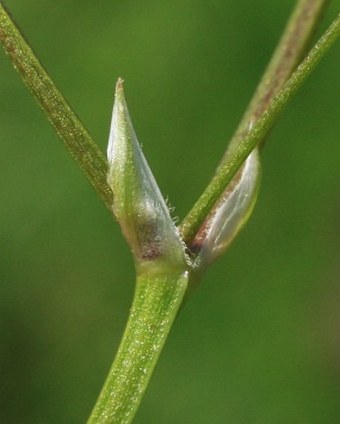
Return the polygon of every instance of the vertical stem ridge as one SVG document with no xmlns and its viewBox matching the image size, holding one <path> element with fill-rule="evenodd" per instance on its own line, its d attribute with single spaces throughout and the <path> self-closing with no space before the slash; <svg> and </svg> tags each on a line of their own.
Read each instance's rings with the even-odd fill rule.
<svg viewBox="0 0 340 424">
<path fill-rule="evenodd" d="M 187 286 L 187 272 L 173 275 L 169 274 L 137 277 L 135 294 L 128 322 L 118 351 L 108 376 L 87 424 L 127 424 L 131 422 L 137 410 L 163 347 L 183 299 Z"/>
</svg>

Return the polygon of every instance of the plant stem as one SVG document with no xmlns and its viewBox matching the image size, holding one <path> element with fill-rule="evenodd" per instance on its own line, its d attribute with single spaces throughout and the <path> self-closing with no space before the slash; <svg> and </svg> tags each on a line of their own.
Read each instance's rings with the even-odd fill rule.
<svg viewBox="0 0 340 424">
<path fill-rule="evenodd" d="M 300 59 L 313 33 L 322 13 L 329 0 L 299 0 L 288 21 L 284 31 L 268 65 L 242 118 L 238 127 L 229 143 L 224 155 L 221 160 L 215 174 L 217 173 L 222 165 L 228 162 L 240 142 L 257 122 L 268 105 L 274 98 L 292 73 Z M 264 138 L 259 143 L 264 141 L 267 134 L 264 134 Z M 189 243 L 189 249 L 191 249 L 191 243 Z M 224 190 L 221 196 L 224 197 Z"/>
<path fill-rule="evenodd" d="M 338 37 L 340 33 L 340 16 L 338 16 L 313 48 L 305 59 L 288 80 L 275 98 L 271 100 L 267 108 L 248 133 L 239 142 L 228 160 L 221 165 L 204 192 L 181 224 L 181 232 L 184 240 L 189 243 L 211 209 L 249 154 L 266 135 L 276 120 L 281 111 L 285 108 L 294 95 Z"/>
<path fill-rule="evenodd" d="M 0 2 L 0 41 L 3 45 L 13 64 L 20 74 L 25 83 L 35 97 L 66 146 L 86 174 L 91 183 L 110 211 L 112 207 L 112 193 L 106 181 L 107 164 L 102 152 L 93 141 L 83 125 L 67 103 L 21 34 L 19 30 Z M 234 151 L 240 140 L 249 129 L 250 123 L 255 122 L 278 90 L 295 65 L 298 57 L 302 51 L 326 2 L 325 0 L 300 0 L 295 9 L 270 65 L 266 72 L 266 78 L 263 78 L 243 119 L 231 142 L 229 152 Z M 193 225 L 192 218 L 194 214 L 192 210 L 184 220 L 182 226 L 182 232 L 187 241 L 192 237 L 194 230 L 188 228 L 198 228 L 205 216 L 201 215 L 197 225 Z M 229 154 L 224 156 L 223 163 L 229 158 Z M 263 105 L 257 107 L 257 102 Z M 194 209 L 198 208 L 195 204 Z"/>
<path fill-rule="evenodd" d="M 297 66 L 308 45 L 322 14 L 329 0 L 299 0 L 291 15 L 284 31 L 268 65 L 242 118 L 229 144 L 224 156 L 221 161 L 222 164 L 228 159 L 237 147 L 240 141 L 258 120 L 271 101 L 277 94 Z"/>
<path fill-rule="evenodd" d="M 87 424 L 127 424 L 131 422 L 138 408 L 169 332 L 183 299 L 187 286 L 187 273 L 178 274 L 172 275 L 171 271 L 158 275 L 145 275 L 137 278 L 136 289 L 133 303 L 128 322 L 117 354 L 104 386 Z"/>
<path fill-rule="evenodd" d="M 24 82 L 46 114 L 58 134 L 71 154 L 76 160 L 107 207 L 110 211 L 112 207 L 112 193 L 106 181 L 107 169 L 106 159 L 85 128 L 57 88 L 43 67 L 11 18 L 5 9 L 2 3 L 0 3 L 0 41 L 9 57 L 14 67 L 19 73 Z"/>
<path fill-rule="evenodd" d="M 340 17 L 336 19 L 307 57 L 288 80 L 309 38 L 315 23 L 325 2 L 320 0 L 300 0 L 272 61 L 232 141 L 231 145 L 218 170 L 205 191 L 181 225 L 181 231 L 185 241 L 189 242 L 248 155 L 258 143 L 262 141 L 282 110 L 336 39 L 340 32 Z M 104 386 L 87 424 L 127 424 L 131 422 L 137 410 L 166 339 L 182 302 L 188 283 L 188 270 L 156 269 L 150 262 L 150 267 L 138 275 L 134 299 L 128 323 L 116 357 Z M 112 193 L 106 181 L 107 167 L 105 158 L 84 127 L 60 93 L 3 7 L 0 2 L 0 41 L 25 83 L 39 103 L 72 155 L 78 162 L 108 208 L 112 209 Z"/>
</svg>

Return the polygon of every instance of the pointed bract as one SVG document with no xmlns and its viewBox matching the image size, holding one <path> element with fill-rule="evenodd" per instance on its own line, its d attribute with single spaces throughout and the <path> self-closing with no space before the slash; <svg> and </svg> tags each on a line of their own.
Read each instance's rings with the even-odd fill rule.
<svg viewBox="0 0 340 424">
<path fill-rule="evenodd" d="M 123 87 L 123 82 L 120 78 L 117 83 L 107 154 L 109 167 L 108 174 L 108 183 L 112 190 L 114 199 L 113 204 L 113 211 L 132 250 L 137 263 L 154 260 L 159 258 L 174 265 L 182 265 L 186 260 L 183 246 L 178 231 L 171 218 L 168 208 L 142 151 L 133 128 L 124 96 Z"/>
<path fill-rule="evenodd" d="M 252 211 L 256 201 L 260 178 L 260 165 L 258 149 L 255 149 L 248 157 L 240 170 L 235 176 L 200 228 L 192 243 L 191 250 L 198 255 L 197 260 L 197 266 L 205 267 L 218 258 L 227 248 L 247 221 Z"/>
</svg>

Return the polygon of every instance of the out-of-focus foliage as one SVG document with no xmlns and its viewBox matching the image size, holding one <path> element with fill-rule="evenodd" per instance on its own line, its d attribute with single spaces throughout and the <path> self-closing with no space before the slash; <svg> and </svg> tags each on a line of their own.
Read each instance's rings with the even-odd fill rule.
<svg viewBox="0 0 340 424">
<path fill-rule="evenodd" d="M 261 193 L 253 218 L 225 256 L 209 271 L 201 287 L 180 313 L 135 422 L 140 424 L 207 423 L 282 423 L 337 424 L 340 419 L 340 263 L 340 194 L 339 47 L 338 43 L 321 63 L 272 132 L 262 156 L 263 176 Z M 79 171 L 1 52 L 0 59 L 0 244 L 1 396 L 0 421 L 9 424 L 85 422 L 100 389 L 122 333 L 133 292 L 134 275 L 131 257 L 116 224 Z M 156 0 L 86 2 L 78 0 L 58 2 L 7 0 L 7 5 L 56 82 L 102 148 L 106 149 L 115 81 L 119 75 L 125 79 L 126 94 L 135 128 L 159 184 L 182 219 L 211 176 L 266 64 L 295 1 L 273 2 L 183 0 L 170 3 Z M 335 0 L 326 14 L 323 27 L 334 17 L 340 2 Z"/>
</svg>

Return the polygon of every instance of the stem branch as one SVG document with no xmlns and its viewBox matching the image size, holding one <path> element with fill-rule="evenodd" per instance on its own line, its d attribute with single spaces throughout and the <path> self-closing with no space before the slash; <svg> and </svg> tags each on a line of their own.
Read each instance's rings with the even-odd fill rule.
<svg viewBox="0 0 340 424">
<path fill-rule="evenodd" d="M 261 142 L 273 125 L 281 111 L 285 108 L 294 95 L 338 37 L 340 33 L 340 16 L 338 16 L 313 48 L 308 55 L 284 85 L 277 96 L 271 100 L 267 108 L 261 115 L 250 131 L 240 140 L 230 156 L 219 168 L 217 172 L 208 185 L 206 189 L 181 224 L 181 233 L 184 240 L 188 243 L 190 242 L 215 203 L 221 195 L 251 151 Z"/>
<path fill-rule="evenodd" d="M 110 211 L 112 207 L 112 193 L 106 181 L 107 169 L 106 159 L 83 125 L 54 84 L 50 77 L 43 67 L 11 18 L 5 9 L 2 3 L 0 3 L 0 42 L 3 46 L 13 65 L 20 75 L 24 82 L 43 110 L 54 127 L 56 131 L 71 154 L 76 160 L 107 207 Z"/>
<path fill-rule="evenodd" d="M 296 67 L 304 54 L 322 14 L 329 0 L 299 0 L 291 15 L 283 33 L 269 63 L 239 124 L 229 144 L 221 163 L 225 162 L 236 148 L 240 141 L 257 121 L 268 106 L 271 100 L 276 96 Z"/>
</svg>

